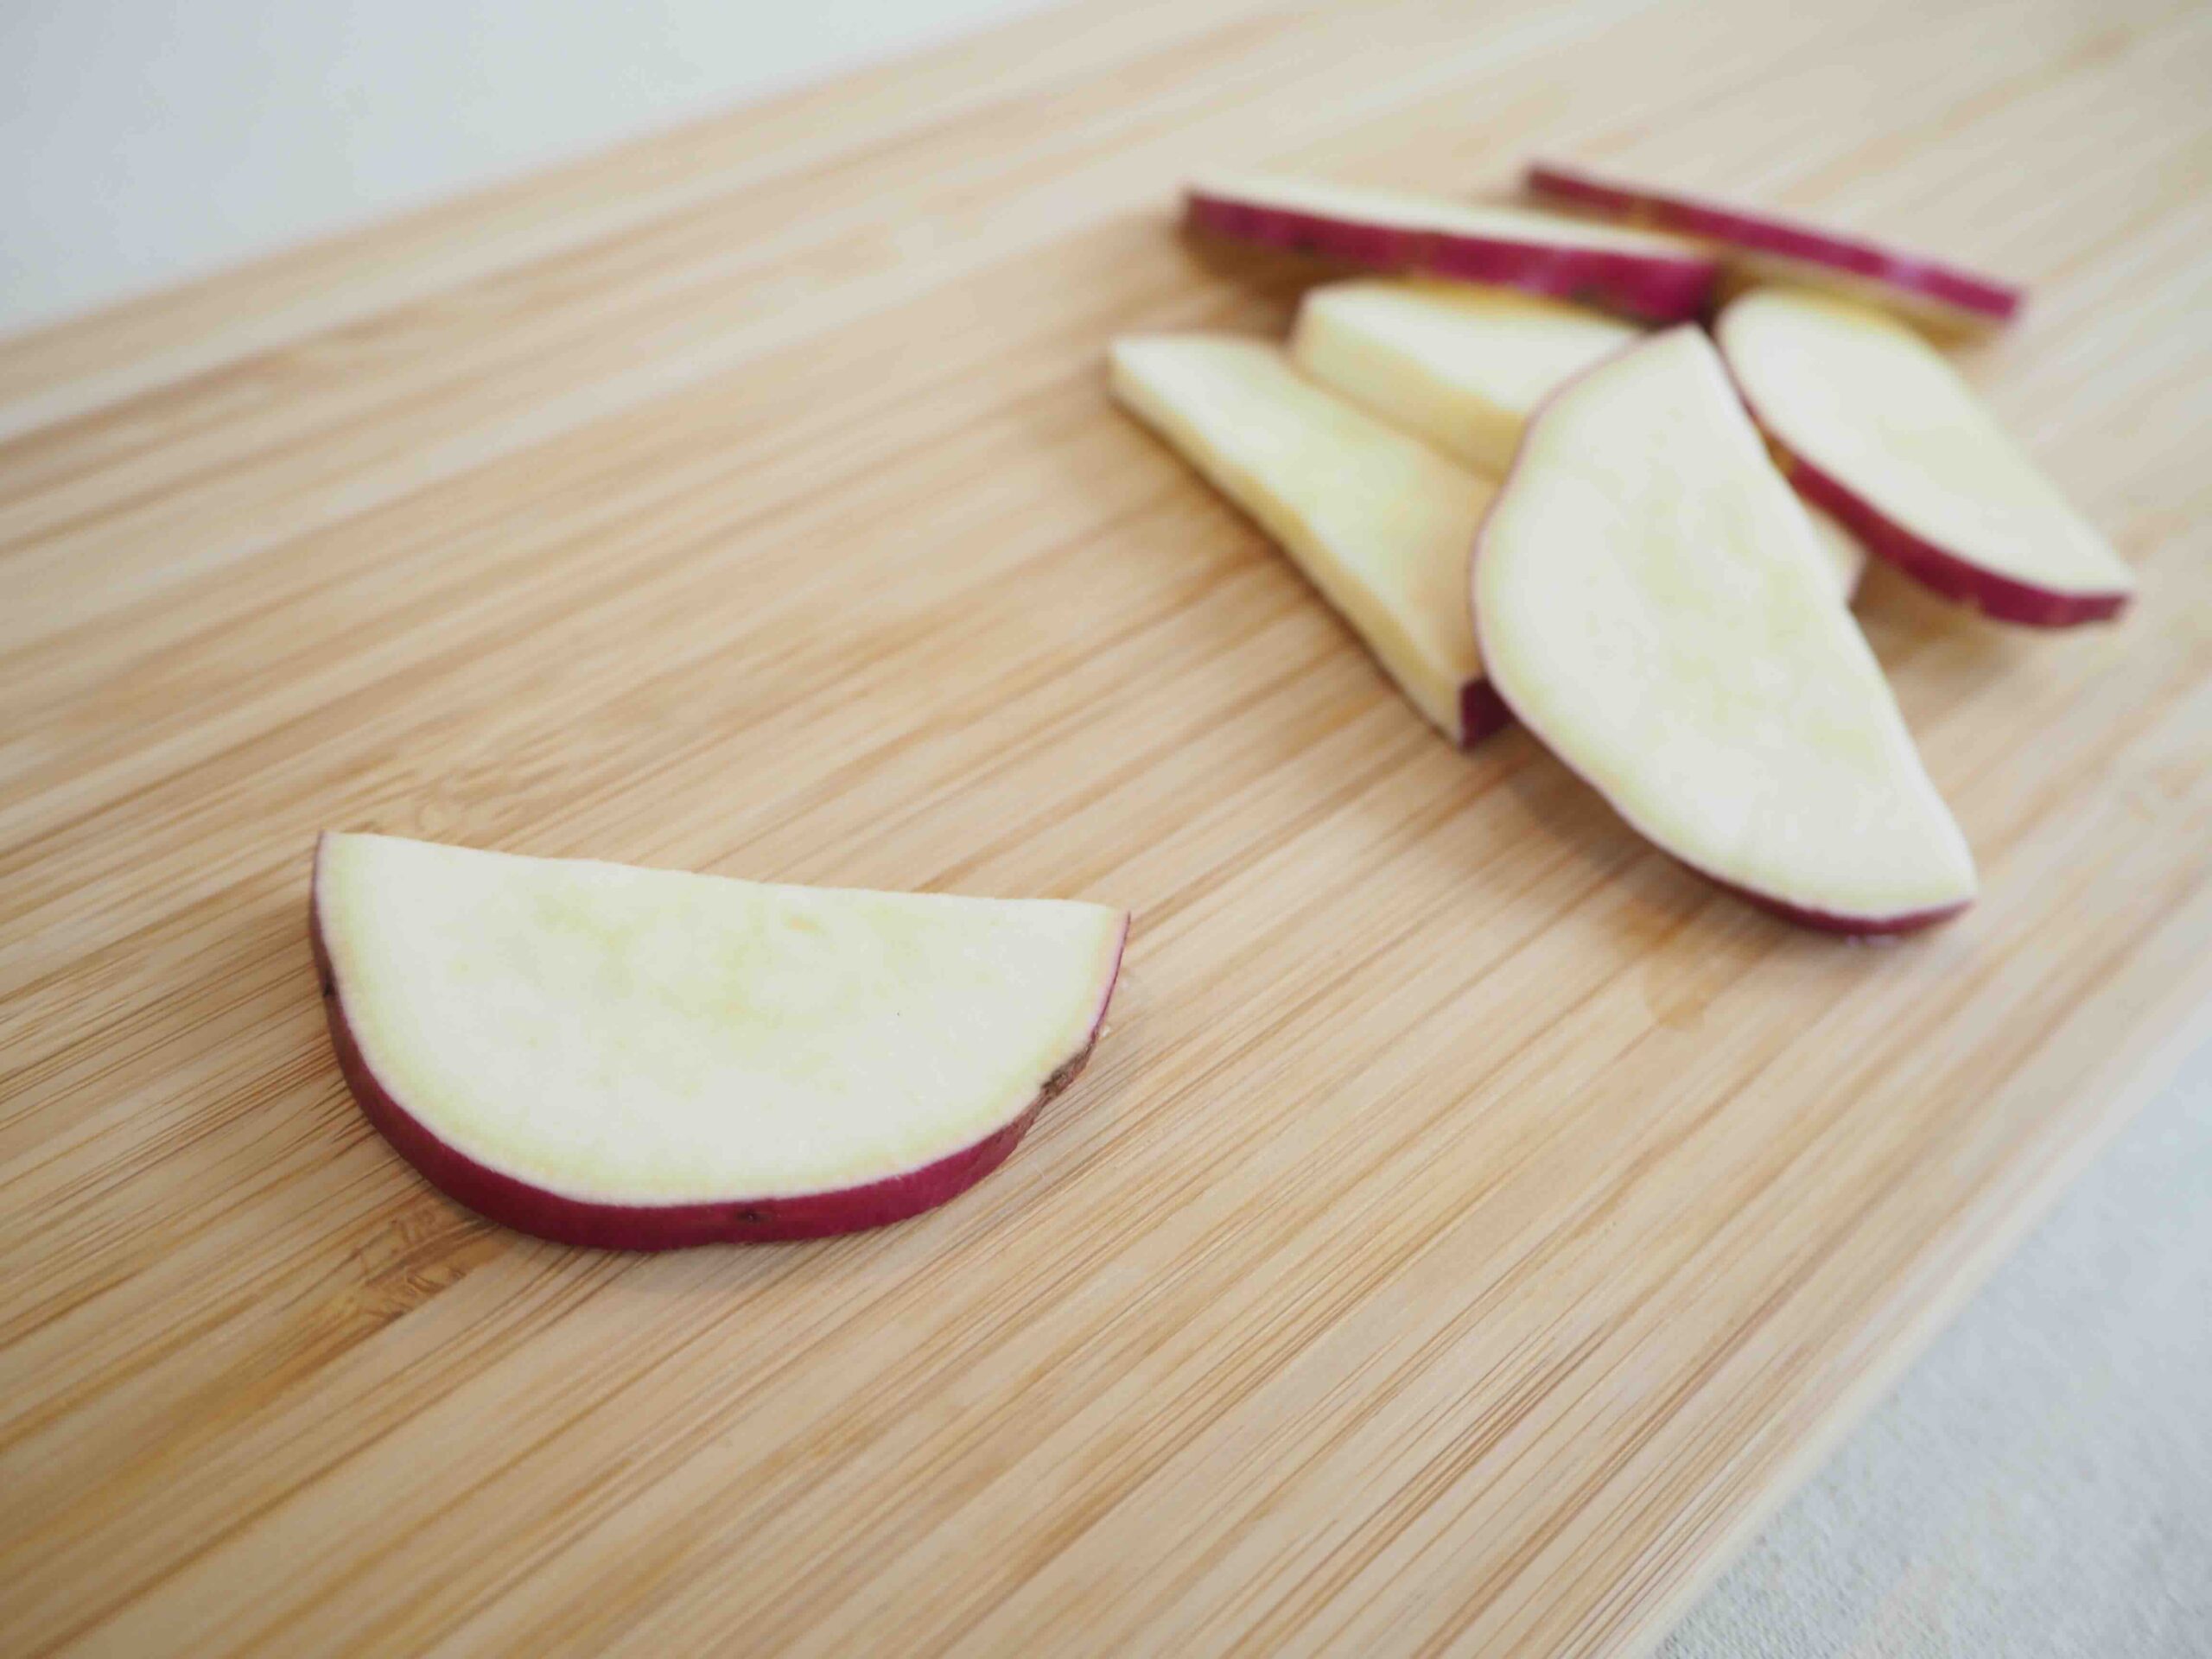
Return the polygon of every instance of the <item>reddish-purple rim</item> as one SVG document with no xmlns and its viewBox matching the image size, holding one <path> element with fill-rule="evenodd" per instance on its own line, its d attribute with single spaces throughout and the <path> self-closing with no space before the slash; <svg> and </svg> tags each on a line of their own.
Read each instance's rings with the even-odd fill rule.
<svg viewBox="0 0 2212 1659">
<path fill-rule="evenodd" d="M 1635 224 L 1700 238 L 1751 252 L 1803 262 L 1879 283 L 1922 299 L 1933 300 L 1981 322 L 2011 321 L 2025 301 L 2024 290 L 1979 273 L 1774 215 L 1751 213 L 1686 195 L 1604 180 L 1577 168 L 1536 162 L 1528 168 L 1525 182 L 1529 193 Z"/>
<path fill-rule="evenodd" d="M 434 1186 L 479 1214 L 516 1230 L 570 1245 L 646 1251 L 715 1243 L 803 1240 L 867 1230 L 901 1221 L 950 1201 L 1004 1163 L 1045 1104 L 1073 1083 L 1092 1052 L 1118 977 L 1128 928 L 1126 918 L 1095 1020 L 1081 1049 L 1052 1073 L 1021 1114 L 987 1136 L 922 1167 L 850 1189 L 794 1196 L 658 1206 L 601 1204 L 556 1193 L 484 1166 L 441 1141 L 382 1084 L 353 1036 L 323 931 L 319 899 L 321 861 L 320 843 L 310 904 L 310 933 L 335 1056 L 357 1104 L 377 1131 Z"/>
<path fill-rule="evenodd" d="M 1186 223 L 1196 232 L 1242 241 L 1324 255 L 1370 267 L 1506 286 L 1552 297 L 1593 304 L 1658 324 L 1700 316 L 1711 302 L 1718 281 L 1718 262 L 1694 251 L 1641 253 L 1559 243 L 1522 241 L 1459 232 L 1430 231 L 1313 213 L 1212 194 L 1193 187 L 1186 194 Z"/>
<path fill-rule="evenodd" d="M 2124 610 L 2131 595 L 2124 591 L 2066 594 L 2033 587 L 1942 550 L 1891 520 L 1862 496 L 1789 448 L 1753 409 L 1752 412 L 1776 454 L 1779 467 L 1801 497 L 1844 524 L 1872 554 L 1942 596 L 1973 608 L 1995 621 L 2044 628 L 2063 628 L 2112 619 Z"/>
<path fill-rule="evenodd" d="M 1486 677 L 1476 677 L 1462 683 L 1460 697 L 1461 748 L 1470 748 L 1513 722 L 1513 716 L 1502 697 Z"/>
<path fill-rule="evenodd" d="M 1970 906 L 1970 899 L 1954 905 L 1878 917 L 1848 916 L 1800 906 L 1747 887 L 1717 874 L 1655 841 L 1589 776 L 1550 745 L 1541 730 L 1512 703 L 1510 695 L 1493 680 L 1486 682 L 1505 713 L 1529 730 L 1563 766 L 1594 791 L 1633 831 L 1667 857 L 1722 890 L 1778 918 L 1807 929 L 1851 938 L 1894 937 L 1917 931 L 1954 918 Z M 1498 509 L 1507 498 L 1538 424 L 1551 414 L 1561 397 L 1581 379 L 1630 353 L 1653 346 L 1672 330 L 1630 341 L 1581 369 L 1549 391 L 1525 422 L 1511 462 L 1477 531 L 1469 562 L 1469 587 L 1479 648 L 1486 663 L 1491 657 L 1481 637 L 1483 609 L 1474 594 L 1477 568 Z"/>
<path fill-rule="evenodd" d="M 1937 594 L 1975 610 L 1993 620 L 2025 626 L 2060 629 L 2112 619 L 2124 610 L 2131 596 L 2126 591 L 2066 594 L 2032 586 L 1941 549 L 1893 520 L 1864 497 L 1792 449 L 1761 413 L 1721 344 L 1720 356 L 1740 401 L 1765 440 L 1777 467 L 1803 501 L 1826 512 L 1859 539 L 1871 556 L 1898 569 Z"/>
<path fill-rule="evenodd" d="M 1669 852 L 1668 856 L 1722 890 L 1784 921 L 1810 930 L 1858 938 L 1891 938 L 1914 933 L 1955 918 L 1969 907 L 1972 900 L 1883 918 L 1859 918 L 1795 906 L 1726 880 L 1681 856 Z"/>
</svg>

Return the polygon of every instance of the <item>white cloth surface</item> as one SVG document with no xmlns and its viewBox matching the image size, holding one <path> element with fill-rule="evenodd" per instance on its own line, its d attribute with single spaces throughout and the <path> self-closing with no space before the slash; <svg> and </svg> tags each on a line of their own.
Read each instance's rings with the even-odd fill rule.
<svg viewBox="0 0 2212 1659">
<path fill-rule="evenodd" d="M 1812 1481 L 1794 1497 L 1661 1646 L 1662 1659 L 2192 1659 L 2212 1655 L 2212 1049 L 2205 1050 L 2115 1141 Z"/>
</svg>

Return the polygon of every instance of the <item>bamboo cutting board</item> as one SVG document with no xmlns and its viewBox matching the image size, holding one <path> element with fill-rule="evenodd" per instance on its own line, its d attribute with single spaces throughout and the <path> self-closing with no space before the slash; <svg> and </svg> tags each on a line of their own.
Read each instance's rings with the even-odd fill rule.
<svg viewBox="0 0 2212 1659">
<path fill-rule="evenodd" d="M 1649 1639 L 2205 1023 L 2212 999 L 2212 10 L 2173 4 L 1795 7 L 1507 0 L 1490 7 L 1086 5 L 0 349 L 0 1649 L 72 1652 L 1481 1653 L 1611 1650 Z M 1962 923 L 1893 950 L 1853 949 L 1773 924 L 1651 855 L 1521 734 L 1463 758 L 1433 738 L 1281 559 L 1102 396 L 1101 349 L 1117 330 L 1282 325 L 1306 268 L 1191 249 L 1167 228 L 1175 183 L 1193 165 L 1268 164 L 1452 191 L 1498 182 L 1539 149 L 1826 213 L 2032 282 L 2028 321 L 1969 360 L 2001 414 L 2143 572 L 2125 625 L 2045 638 L 1975 623 L 1877 576 L 1861 613 L 1983 866 L 1986 896 Z M 1137 912 L 1128 969 L 1094 1066 L 1000 1174 L 950 1208 L 880 1236 L 645 1260 L 565 1251 L 486 1228 L 429 1191 L 363 1126 L 331 1060 L 303 925 L 310 841 L 326 825 L 804 881 L 1099 898 Z"/>
</svg>

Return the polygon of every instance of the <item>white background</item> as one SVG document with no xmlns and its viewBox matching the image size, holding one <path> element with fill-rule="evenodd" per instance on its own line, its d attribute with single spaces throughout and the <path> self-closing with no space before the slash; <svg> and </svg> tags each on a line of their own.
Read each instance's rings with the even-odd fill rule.
<svg viewBox="0 0 2212 1659">
<path fill-rule="evenodd" d="M 1046 0 L 0 0 L 0 334 L 201 274 L 262 251 L 368 220 L 853 65 L 1044 8 Z"/>
</svg>

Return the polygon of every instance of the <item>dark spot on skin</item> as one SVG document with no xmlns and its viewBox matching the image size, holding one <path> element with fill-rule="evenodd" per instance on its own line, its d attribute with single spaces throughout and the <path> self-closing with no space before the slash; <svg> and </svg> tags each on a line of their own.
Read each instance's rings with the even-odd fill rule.
<svg viewBox="0 0 2212 1659">
<path fill-rule="evenodd" d="M 1082 1071 L 1090 1056 L 1096 1039 L 1093 1043 L 1062 1065 L 1046 1078 L 1039 1090 L 1036 1103 L 1039 1106 L 1050 1101 L 1069 1086 Z"/>
</svg>

